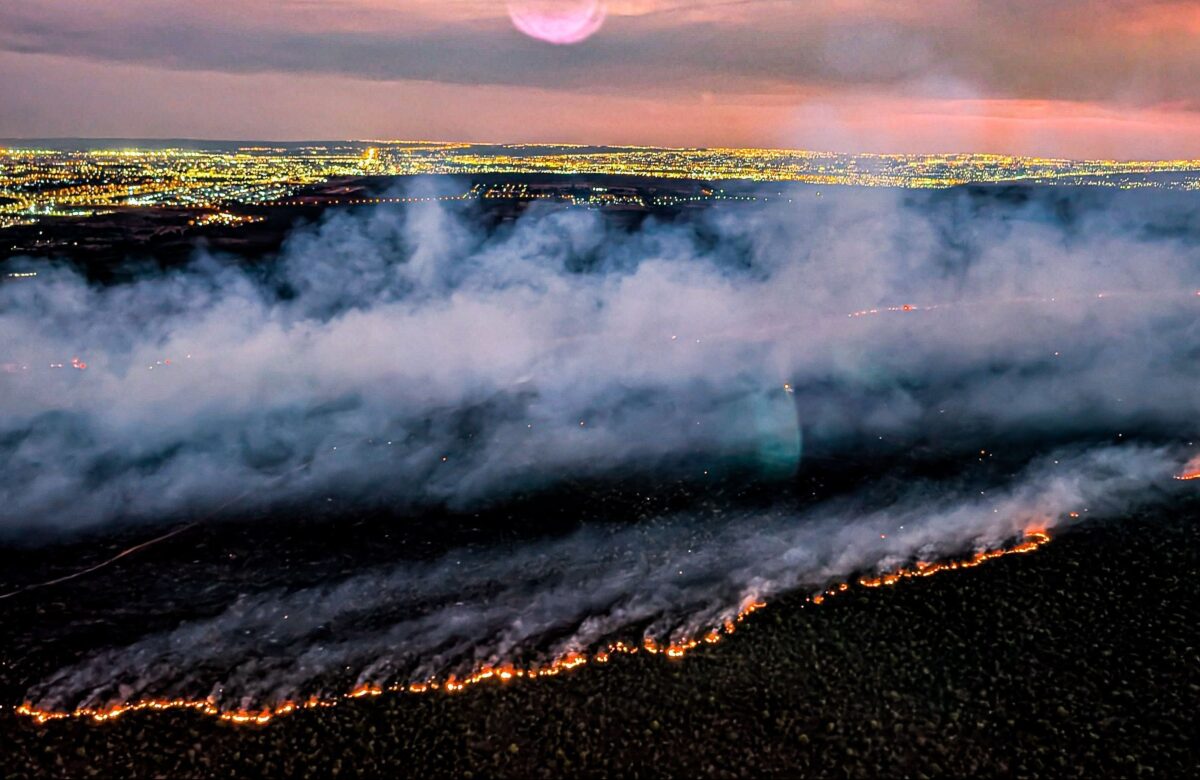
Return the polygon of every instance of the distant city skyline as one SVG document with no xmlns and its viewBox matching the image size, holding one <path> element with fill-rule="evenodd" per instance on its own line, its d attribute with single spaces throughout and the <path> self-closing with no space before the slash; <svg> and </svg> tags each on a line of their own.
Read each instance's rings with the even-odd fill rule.
<svg viewBox="0 0 1200 780">
<path fill-rule="evenodd" d="M 592 14 L 577 26 L 517 25 L 505 0 L 252 0 L 195 4 L 172 0 L 0 2 L 0 137 L 96 137 L 288 140 L 369 138 L 689 147 L 752 147 L 888 153 L 996 153 L 1083 159 L 1200 158 L 1200 3 L 1195 0 L 1011 0 L 1001 3 L 978 0 L 829 0 L 795 3 L 766 0 L 671 2 L 664 0 L 563 0 Z M 572 45 L 556 45 L 530 36 L 557 34 Z"/>
</svg>

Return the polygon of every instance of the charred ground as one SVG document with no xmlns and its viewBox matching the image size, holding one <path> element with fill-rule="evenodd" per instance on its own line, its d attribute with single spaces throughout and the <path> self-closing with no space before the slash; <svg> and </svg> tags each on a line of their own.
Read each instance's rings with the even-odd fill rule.
<svg viewBox="0 0 1200 780">
<path fill-rule="evenodd" d="M 387 695 L 279 720 L 264 728 L 233 727 L 186 714 L 134 714 L 114 724 L 59 723 L 36 727 L 3 710 L 6 776 L 323 776 L 392 773 L 415 776 L 679 776 L 942 776 L 947 775 L 1186 776 L 1197 767 L 1197 732 L 1191 715 L 1200 699 L 1200 662 L 1192 603 L 1197 600 L 1197 508 L 1193 505 L 1177 512 L 1081 525 L 1038 553 L 880 590 L 857 589 L 816 609 L 798 597 L 784 598 L 750 619 L 731 640 L 676 662 L 638 655 L 550 680 L 475 689 L 462 695 Z M 63 607 L 61 593 L 20 609 L 27 629 Z M 6 678 L 21 660 L 5 653 Z"/>
</svg>

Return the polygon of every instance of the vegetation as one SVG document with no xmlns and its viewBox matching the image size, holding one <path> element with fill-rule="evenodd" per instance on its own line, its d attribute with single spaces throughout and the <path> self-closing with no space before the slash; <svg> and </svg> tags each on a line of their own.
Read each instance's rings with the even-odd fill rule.
<svg viewBox="0 0 1200 780">
<path fill-rule="evenodd" d="M 105 726 L 72 721 L 35 727 L 5 709 L 0 716 L 4 776 L 338 776 L 396 774 L 429 777 L 885 776 L 1008 775 L 1183 777 L 1195 774 L 1200 740 L 1193 715 L 1200 698 L 1196 612 L 1200 527 L 1189 517 L 1143 517 L 1080 526 L 1033 555 L 1008 557 L 977 568 L 870 590 L 859 587 L 819 607 L 804 604 L 803 595 L 778 601 L 749 619 L 732 639 L 677 661 L 637 654 L 545 681 L 478 687 L 462 695 L 388 695 L 349 702 L 333 710 L 302 711 L 261 728 L 236 727 L 187 713 L 137 713 Z"/>
</svg>

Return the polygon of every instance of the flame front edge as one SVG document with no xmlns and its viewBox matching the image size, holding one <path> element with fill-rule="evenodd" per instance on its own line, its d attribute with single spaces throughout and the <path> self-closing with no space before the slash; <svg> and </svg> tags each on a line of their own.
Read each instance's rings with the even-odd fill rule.
<svg viewBox="0 0 1200 780">
<path fill-rule="evenodd" d="M 514 680 L 552 677 L 590 663 L 604 664 L 617 655 L 631 655 L 642 652 L 677 660 L 703 644 L 715 644 L 735 632 L 737 625 L 767 604 L 756 598 L 749 598 L 740 608 L 735 616 L 702 636 L 685 639 L 664 645 L 647 635 L 640 645 L 617 641 L 591 654 L 578 652 L 568 653 L 543 666 L 520 667 L 509 664 L 485 666 L 462 678 L 452 675 L 447 678 L 384 686 L 362 684 L 339 696 L 324 698 L 314 696 L 302 702 L 289 701 L 259 710 L 222 710 L 210 700 L 170 699 L 145 700 L 99 708 L 84 707 L 69 711 L 38 709 L 27 701 L 15 708 L 15 712 L 40 724 L 55 720 L 85 719 L 100 723 L 110 721 L 128 713 L 142 711 L 191 710 L 237 725 L 263 725 L 278 717 L 288 715 L 298 710 L 334 707 L 346 700 L 377 696 L 386 692 L 419 694 L 433 692 L 455 693 L 488 681 L 507 683 Z M 918 562 L 913 568 L 904 568 L 874 577 L 862 577 L 856 583 L 868 588 L 891 586 L 905 579 L 930 576 L 940 572 L 971 568 L 1001 557 L 1033 552 L 1050 541 L 1049 534 L 1041 530 L 1026 531 L 1024 540 L 1012 546 L 977 552 L 971 558 L 934 563 Z M 850 589 L 850 583 L 841 582 L 805 599 L 819 606 L 827 599 Z M 1180 478 L 1198 478 L 1198 474 Z"/>
</svg>

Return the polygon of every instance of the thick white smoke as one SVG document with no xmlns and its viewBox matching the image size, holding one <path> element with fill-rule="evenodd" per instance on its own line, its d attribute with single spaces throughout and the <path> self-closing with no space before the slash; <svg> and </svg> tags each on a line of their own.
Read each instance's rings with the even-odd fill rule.
<svg viewBox="0 0 1200 780">
<path fill-rule="evenodd" d="M 1194 346 L 1200 334 L 1196 218 L 1188 200 L 1153 214 L 1056 194 L 1013 205 L 1000 198 L 851 192 L 819 198 L 801 188 L 790 203 L 622 231 L 591 212 L 534 213 L 501 230 L 484 232 L 470 214 L 439 206 L 335 216 L 292 237 L 275 268 L 253 271 L 203 256 L 186 270 L 151 274 L 131 283 L 98 288 L 69 269 L 38 267 L 39 276 L 0 285 L 0 350 L 3 415 L 0 419 L 0 530 L 7 533 L 199 512 L 247 492 L 260 504 L 329 493 L 395 503 L 468 503 L 568 476 L 651 467 L 685 454 L 796 450 L 797 423 L 811 442 L 832 446 L 864 435 L 909 438 L 962 431 L 968 423 L 1017 434 L 1075 427 L 1108 432 L 1116 425 L 1147 424 L 1172 429 L 1200 418 Z M 918 310 L 850 318 L 851 312 L 905 304 Z M 797 417 L 778 399 L 787 384 Z"/>
</svg>

